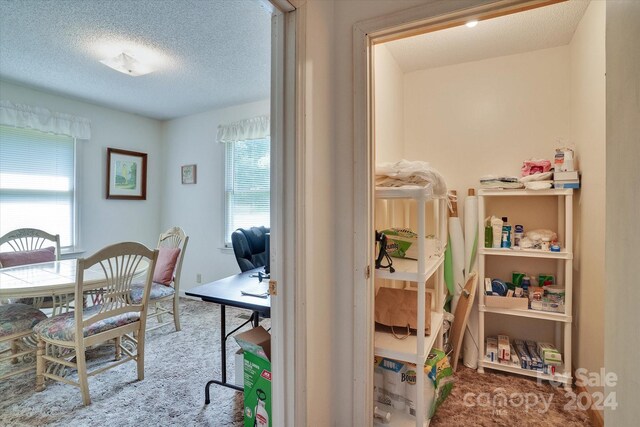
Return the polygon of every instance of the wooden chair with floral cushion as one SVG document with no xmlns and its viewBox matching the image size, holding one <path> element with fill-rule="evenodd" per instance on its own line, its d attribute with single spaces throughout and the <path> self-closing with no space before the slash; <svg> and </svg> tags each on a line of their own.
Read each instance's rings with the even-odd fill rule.
<svg viewBox="0 0 640 427">
<path fill-rule="evenodd" d="M 0 267 L 4 268 L 8 267 L 54 261 L 60 260 L 60 236 L 51 234 L 45 231 L 33 228 L 22 228 L 11 231 L 0 237 Z M 52 314 L 69 309 L 69 304 L 72 300 L 71 296 L 62 295 L 54 297 L 44 297 L 12 299 L 10 302 L 31 305 L 37 308 L 52 309 Z"/>
<path fill-rule="evenodd" d="M 133 360 L 137 362 L 138 381 L 144 379 L 144 358 L 146 317 L 151 284 L 158 253 L 139 243 L 125 242 L 109 246 L 87 258 L 78 260 L 77 277 L 75 295 L 76 301 L 82 301 L 85 294 L 101 288 L 102 304 L 85 307 L 78 305 L 73 312 L 64 313 L 41 321 L 34 329 L 38 338 L 36 391 L 43 391 L 46 378 L 77 386 L 81 389 L 84 406 L 91 403 L 88 384 L 88 377 Z M 115 362 L 88 372 L 85 355 L 85 350 L 89 347 L 110 340 L 115 340 Z M 142 270 L 145 276 L 142 298 L 135 303 L 131 298 L 131 284 L 140 275 Z M 78 370 L 78 382 L 76 382 L 57 374 L 59 365 Z M 129 347 L 122 340 L 128 340 Z"/>
<path fill-rule="evenodd" d="M 39 322 L 43 320 L 47 317 L 43 312 L 29 305 L 16 303 L 0 305 L 0 347 L 9 346 L 4 350 L 0 350 L 0 363 L 10 361 L 16 365 L 19 361 L 25 362 L 18 367 L 0 375 L 0 379 L 2 379 L 30 371 L 35 371 L 35 365 L 34 363 L 36 350 L 33 342 L 24 344 L 23 340 L 32 337 L 32 328 Z"/>
<path fill-rule="evenodd" d="M 172 315 L 176 331 L 181 331 L 179 315 L 179 291 L 181 271 L 185 252 L 189 238 L 181 227 L 172 227 L 160 235 L 157 247 L 159 252 L 150 293 L 150 302 L 154 307 L 154 313 L 148 314 L 148 318 L 157 318 L 157 323 L 146 330 L 153 330 L 171 323 L 171 321 L 163 322 L 161 317 L 165 314 Z M 141 285 L 134 285 L 132 292 L 132 298 L 135 302 L 140 299 L 142 295 Z M 159 303 L 172 301 L 172 310 L 166 308 Z"/>
</svg>

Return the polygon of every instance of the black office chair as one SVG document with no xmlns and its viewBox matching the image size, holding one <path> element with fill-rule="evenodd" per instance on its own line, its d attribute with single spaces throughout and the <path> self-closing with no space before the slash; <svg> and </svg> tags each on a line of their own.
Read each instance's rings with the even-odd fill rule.
<svg viewBox="0 0 640 427">
<path fill-rule="evenodd" d="M 259 227 L 252 227 L 248 229 L 239 228 L 232 233 L 231 238 L 233 249 L 239 266 L 242 272 L 266 265 L 267 258 L 266 245 L 266 233 L 270 232 L 269 228 L 261 226 Z"/>
</svg>

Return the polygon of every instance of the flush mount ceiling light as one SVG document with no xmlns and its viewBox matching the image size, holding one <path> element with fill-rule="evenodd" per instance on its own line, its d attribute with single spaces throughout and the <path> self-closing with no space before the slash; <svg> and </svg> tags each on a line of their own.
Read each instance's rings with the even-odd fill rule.
<svg viewBox="0 0 640 427">
<path fill-rule="evenodd" d="M 476 26 L 478 24 L 478 20 L 473 20 L 469 21 L 465 24 L 468 28 L 472 28 Z"/>
<path fill-rule="evenodd" d="M 141 76 L 153 72 L 154 70 L 148 66 L 142 63 L 133 57 L 123 52 L 116 56 L 117 57 L 101 60 L 100 62 L 115 70 L 131 76 Z"/>
</svg>

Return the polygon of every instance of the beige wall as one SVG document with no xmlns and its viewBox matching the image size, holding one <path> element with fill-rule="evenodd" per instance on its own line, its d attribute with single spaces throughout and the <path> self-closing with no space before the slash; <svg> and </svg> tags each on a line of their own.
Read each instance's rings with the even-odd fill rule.
<svg viewBox="0 0 640 427">
<path fill-rule="evenodd" d="M 551 159 L 559 141 L 575 145 L 581 162 L 585 189 L 576 193 L 576 218 L 574 288 L 574 366 L 597 371 L 603 366 L 603 316 L 604 245 L 593 244 L 604 240 L 604 2 L 594 2 L 587 11 L 570 46 L 566 46 L 410 73 L 405 76 L 405 95 L 406 127 L 405 157 L 429 161 L 442 172 L 451 188 L 464 196 L 466 188 L 478 186 L 478 176 L 491 173 L 517 175 L 523 159 L 534 157 Z M 487 317 L 487 330 L 494 333 L 506 330 L 499 316 Z M 521 215 L 510 219 L 519 223 L 532 224 L 535 219 Z M 549 322 L 539 322 L 536 329 L 545 328 L 548 334 L 552 333 Z M 529 211 L 529 216 L 539 216 L 541 209 Z M 523 323 L 515 322 L 513 330 L 522 329 Z M 586 227 L 580 227 L 581 216 Z M 581 277 L 587 278 L 581 285 Z"/>
<path fill-rule="evenodd" d="M 332 51 L 335 66 L 332 84 L 334 119 L 334 135 L 327 148 L 331 151 L 333 158 L 333 165 L 323 173 L 333 174 L 335 181 L 333 199 L 335 210 L 331 235 L 324 237 L 332 241 L 333 259 L 332 278 L 333 284 L 331 317 L 333 322 L 332 335 L 332 369 L 326 374 L 330 376 L 332 426 L 352 426 L 354 370 L 352 364 L 354 339 L 353 335 L 354 317 L 353 261 L 354 257 L 353 234 L 353 187 L 354 183 L 353 162 L 354 137 L 353 118 L 354 105 L 353 92 L 353 26 L 359 21 L 402 10 L 426 2 L 422 1 L 388 0 L 371 0 L 367 1 L 343 0 L 335 2 L 333 21 L 335 42 Z M 314 38 L 314 43 L 327 43 L 308 33 L 307 38 Z M 318 279 L 318 286 L 326 285 L 325 276 Z M 309 425 L 318 426 L 323 425 L 310 422 Z M 313 401 L 309 400 L 309 406 L 315 405 Z M 325 0 L 314 0 L 321 3 Z"/>
<path fill-rule="evenodd" d="M 605 222 L 605 109 L 605 2 L 592 1 L 585 13 L 570 44 L 571 66 L 571 140 L 576 146 L 582 178 L 582 188 L 574 198 L 575 207 L 574 284 L 573 329 L 574 333 L 573 350 L 574 369 L 584 368 L 591 372 L 598 372 L 604 365 L 604 298 L 605 264 L 604 260 Z M 599 387 L 591 391 L 603 391 Z"/>
<path fill-rule="evenodd" d="M 640 418 L 640 373 L 637 362 L 640 351 L 640 316 L 639 312 L 640 288 L 637 284 L 640 241 L 640 227 L 638 223 L 638 213 L 640 209 L 640 169 L 638 165 L 640 158 L 640 50 L 637 45 L 640 38 L 640 2 L 633 0 L 609 0 L 606 9 L 606 97 L 607 101 L 606 116 L 606 164 L 606 268 L 605 303 L 605 369 L 617 375 L 618 380 L 615 386 L 606 387 L 606 394 L 614 393 L 619 407 L 605 409 L 605 425 L 613 427 L 638 425 Z"/>
<path fill-rule="evenodd" d="M 405 75 L 405 156 L 429 162 L 444 175 L 449 189 L 455 189 L 461 197 L 458 208 L 462 211 L 467 188 L 478 188 L 480 177 L 489 174 L 519 176 L 523 160 L 534 158 L 552 159 L 558 140 L 568 140 L 570 136 L 569 121 L 570 88 L 568 46 L 553 48 L 413 72 Z M 524 218 L 510 218 L 512 222 L 527 224 Z"/>
<path fill-rule="evenodd" d="M 324 377 L 319 383 L 309 378 L 308 389 L 314 388 L 317 400 L 307 399 L 308 425 L 351 425 L 353 406 L 353 306 L 353 214 L 353 133 L 353 25 L 360 21 L 388 14 L 433 1 L 368 1 L 346 0 L 335 2 L 324 0 L 310 0 L 306 3 L 333 4 L 333 14 L 327 23 L 307 32 L 305 36 L 306 46 L 320 49 L 323 55 L 307 55 L 301 60 L 317 67 L 331 63 L 331 71 L 322 76 L 328 79 L 323 86 L 332 93 L 326 101 L 329 105 L 317 105 L 313 108 L 321 108 L 322 120 L 306 115 L 305 126 L 316 130 L 316 154 L 331 155 L 331 164 L 317 165 L 312 176 L 322 180 L 327 175 L 332 175 L 332 195 L 320 192 L 325 199 L 315 203 L 327 203 L 332 209 L 332 225 L 323 235 L 317 234 L 309 245 L 318 244 L 322 249 L 323 260 L 327 250 L 333 252 L 331 274 L 310 278 L 306 288 L 329 287 L 330 308 L 323 310 L 317 309 L 313 316 L 327 316 L 313 321 L 317 329 L 308 328 L 313 337 L 324 333 L 331 334 L 329 344 L 316 359 L 323 372 L 313 379 Z M 613 114 L 616 99 L 624 99 L 625 104 L 615 111 L 621 127 L 613 128 L 608 120 L 607 173 L 607 206 L 616 206 L 614 223 L 608 215 L 607 240 L 607 338 L 606 367 L 616 369 L 622 379 L 617 390 L 624 393 L 627 405 L 613 413 L 619 422 L 609 425 L 633 425 L 632 419 L 638 420 L 638 405 L 632 406 L 640 385 L 633 361 L 638 349 L 638 316 L 634 314 L 639 299 L 638 287 L 626 286 L 634 276 L 632 257 L 636 259 L 640 243 L 639 228 L 633 225 L 639 204 L 637 161 L 639 157 L 638 105 L 635 96 L 639 89 L 640 62 L 636 45 L 640 36 L 637 32 L 638 2 L 609 1 L 611 8 L 634 8 L 634 15 L 622 10 L 611 18 L 607 13 L 608 30 L 607 52 L 611 49 L 610 28 L 616 27 L 615 42 L 623 47 L 607 66 L 609 89 L 615 82 L 616 98 L 608 95 L 608 115 Z M 456 0 L 445 3 L 450 10 L 460 9 L 483 1 Z M 612 144 L 610 137 L 624 127 L 619 143 Z M 634 72 L 624 73 L 630 59 Z M 328 43 L 332 48 L 325 52 L 319 47 Z M 615 79 L 611 77 L 612 65 L 617 66 Z M 327 121 L 327 109 L 333 112 L 333 117 Z M 305 88 L 317 84 L 306 80 Z M 313 263 L 313 253 L 306 258 Z M 626 27 L 619 28 L 619 23 L 626 23 Z M 628 27 L 633 27 L 635 32 L 630 33 Z M 610 244 L 610 236 L 617 238 Z M 320 360 L 325 355 L 328 362 Z M 310 373 L 315 366 L 308 366 Z M 332 32 L 326 31 L 330 24 Z M 636 55 L 627 60 L 629 54 Z"/>
<path fill-rule="evenodd" d="M 334 354 L 339 353 L 339 346 L 335 345 L 331 331 L 340 326 L 334 312 L 334 285 L 337 281 L 332 250 L 337 239 L 332 232 L 334 219 L 341 214 L 332 203 L 334 188 L 338 186 L 333 166 L 332 145 L 335 141 L 333 129 L 334 112 L 333 69 L 333 1 L 311 1 L 303 4 L 299 11 L 299 17 L 306 27 L 306 34 L 298 34 L 299 49 L 305 51 L 305 58 L 301 69 L 305 94 L 304 115 L 306 119 L 304 128 L 305 148 L 303 155 L 305 164 L 305 188 L 302 194 L 308 226 L 305 230 L 304 251 L 308 260 L 305 271 L 306 293 L 304 303 L 307 326 L 307 347 L 306 374 L 308 386 L 306 390 L 307 419 L 306 426 L 331 426 L 335 414 L 330 410 L 334 397 L 330 378 L 334 378 L 336 369 Z"/>
<path fill-rule="evenodd" d="M 412 160 L 425 160 L 442 173 L 450 190 L 458 190 L 460 218 L 464 218 L 464 202 L 468 188 L 478 188 L 481 175 L 502 175 L 519 176 L 523 160 L 534 158 L 553 159 L 554 151 L 560 141 L 570 141 L 570 101 L 570 62 L 568 45 L 547 49 L 406 73 L 404 87 L 405 109 L 405 157 Z M 525 231 L 540 228 L 558 230 L 556 204 L 551 198 L 537 198 L 533 201 L 520 201 L 515 207 L 511 199 L 505 206 L 487 201 L 486 215 L 507 216 L 512 224 L 524 224 Z M 507 323 L 504 316 L 488 315 L 484 317 L 486 335 L 505 334 L 509 336 L 553 342 L 555 326 L 550 322 L 511 317 Z M 487 258 L 487 273 L 509 281 L 513 271 L 522 271 L 533 276 L 542 273 L 555 273 L 557 266 L 553 263 L 519 259 L 506 263 Z"/>
<path fill-rule="evenodd" d="M 389 162 L 395 162 L 402 159 L 404 155 L 404 74 L 388 49 L 384 44 L 375 45 L 374 52 L 375 70 L 374 85 L 375 98 L 374 102 L 375 116 L 375 133 L 376 163 Z"/>
</svg>

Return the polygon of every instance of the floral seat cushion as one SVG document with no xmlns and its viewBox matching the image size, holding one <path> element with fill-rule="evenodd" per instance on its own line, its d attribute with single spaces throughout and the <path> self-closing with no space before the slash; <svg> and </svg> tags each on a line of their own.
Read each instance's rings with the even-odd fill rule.
<svg viewBox="0 0 640 427">
<path fill-rule="evenodd" d="M 34 329 L 35 333 L 49 339 L 68 341 L 75 341 L 75 312 L 68 312 L 45 320 L 36 325 Z M 108 330 L 138 321 L 141 315 L 136 312 L 130 312 L 103 319 L 84 327 L 83 334 L 85 338 Z M 83 314 L 83 320 L 93 316 L 99 312 L 102 306 L 96 305 L 84 309 Z"/>
<path fill-rule="evenodd" d="M 15 303 L 17 304 L 12 304 L 0 305 L 0 337 L 3 337 L 30 330 L 38 323 L 47 318 L 47 316 L 41 311 L 29 305 Z"/>
<path fill-rule="evenodd" d="M 149 300 L 153 300 L 173 295 L 176 293 L 173 287 L 167 286 L 159 283 L 153 282 L 151 288 Z M 144 289 L 144 284 L 132 284 L 131 294 L 132 302 L 137 304 L 141 302 Z"/>
</svg>

